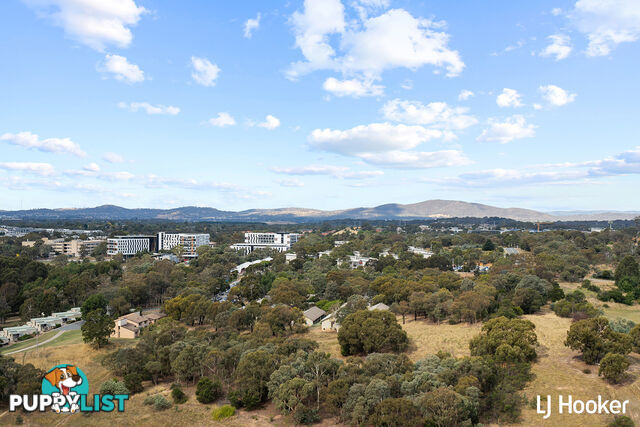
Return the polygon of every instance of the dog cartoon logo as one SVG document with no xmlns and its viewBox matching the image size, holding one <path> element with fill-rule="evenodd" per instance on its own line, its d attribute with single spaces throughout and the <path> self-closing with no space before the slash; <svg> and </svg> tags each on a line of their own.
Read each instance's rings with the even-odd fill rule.
<svg viewBox="0 0 640 427">
<path fill-rule="evenodd" d="M 56 366 L 47 372 L 42 381 L 42 393 L 54 396 L 61 396 L 73 398 L 77 395 L 88 394 L 88 382 L 86 377 L 82 370 L 76 366 L 71 364 L 62 364 Z M 78 403 L 67 403 L 62 406 L 58 404 L 52 405 L 52 409 L 57 413 L 64 412 L 69 412 L 74 413 L 80 409 Z M 73 401 L 78 402 L 78 399 L 67 400 L 69 402 Z"/>
</svg>

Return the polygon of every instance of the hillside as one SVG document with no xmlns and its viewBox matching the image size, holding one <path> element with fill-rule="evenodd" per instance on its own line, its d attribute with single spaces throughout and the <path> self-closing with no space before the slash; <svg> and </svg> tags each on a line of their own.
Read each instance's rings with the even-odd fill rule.
<svg viewBox="0 0 640 427">
<path fill-rule="evenodd" d="M 472 218 L 497 217 L 530 222 L 545 221 L 586 221 L 631 220 L 638 216 L 638 212 L 607 212 L 603 211 L 591 212 L 565 212 L 549 213 L 519 208 L 502 208 L 483 204 L 449 200 L 429 200 L 413 204 L 386 204 L 374 207 L 362 207 L 330 211 L 292 207 L 273 209 L 253 209 L 236 212 L 220 210 L 215 208 L 189 206 L 170 209 L 130 209 L 112 205 L 104 205 L 92 208 L 64 209 L 41 209 L 10 211 L 0 211 L 0 219 L 37 220 L 158 220 L 193 221 L 284 221 L 299 222 L 344 219 L 422 219 L 474 217 Z"/>
</svg>

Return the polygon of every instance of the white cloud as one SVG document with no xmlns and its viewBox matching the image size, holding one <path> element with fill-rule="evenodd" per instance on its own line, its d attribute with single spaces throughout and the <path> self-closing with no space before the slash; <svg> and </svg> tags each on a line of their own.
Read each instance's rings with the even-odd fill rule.
<svg viewBox="0 0 640 427">
<path fill-rule="evenodd" d="M 267 115 L 264 122 L 262 122 L 255 125 L 269 130 L 273 130 L 279 127 L 280 125 L 280 120 L 274 116 L 272 115 Z"/>
<path fill-rule="evenodd" d="M 119 108 L 126 109 L 132 112 L 136 112 L 140 110 L 144 110 L 147 114 L 152 115 L 176 115 L 180 112 L 180 108 L 173 106 L 166 106 L 158 104 L 156 106 L 146 102 L 133 102 L 129 103 L 121 102 L 118 104 Z"/>
<path fill-rule="evenodd" d="M 99 172 L 101 169 L 99 165 L 97 163 L 93 162 L 83 167 L 84 170 L 90 172 Z"/>
<path fill-rule="evenodd" d="M 94 49 L 101 51 L 108 45 L 113 45 L 124 48 L 129 46 L 133 37 L 129 27 L 134 26 L 146 11 L 144 7 L 136 5 L 135 0 L 22 0 L 29 6 L 36 10 L 39 14 L 52 20 L 55 25 L 62 27 L 69 37 Z"/>
<path fill-rule="evenodd" d="M 498 106 L 503 108 L 506 107 L 513 107 L 515 108 L 524 106 L 521 101 L 521 96 L 515 89 L 504 88 L 501 94 L 496 98 L 496 102 Z"/>
<path fill-rule="evenodd" d="M 407 101 L 398 99 L 394 99 L 385 103 L 382 109 L 384 115 L 386 119 L 409 124 L 429 125 L 435 128 L 460 130 L 474 125 L 479 121 L 474 117 L 466 114 L 469 109 L 465 107 L 452 107 L 443 102 L 434 102 L 424 105 L 417 101 Z"/>
<path fill-rule="evenodd" d="M 459 93 L 458 98 L 458 100 L 461 101 L 465 101 L 475 96 L 474 92 L 473 92 L 469 90 L 463 90 Z"/>
<path fill-rule="evenodd" d="M 345 29 L 344 7 L 340 0 L 304 0 L 304 12 L 294 12 L 291 18 L 295 34 L 296 44 L 308 62 L 293 64 L 289 74 L 293 77 L 315 69 L 332 68 L 333 58 L 335 52 L 329 42 L 329 35 L 337 33 L 343 33 Z"/>
<path fill-rule="evenodd" d="M 277 181 L 281 186 L 286 187 L 303 187 L 304 183 L 301 181 L 297 179 L 283 179 L 285 180 L 281 180 Z"/>
<path fill-rule="evenodd" d="M 544 183 L 551 184 L 571 184 L 592 182 L 598 179 L 609 177 L 640 174 L 640 146 L 630 150 L 605 159 L 575 163 L 569 163 L 534 165 L 522 167 L 518 169 L 494 169 L 465 173 L 455 177 L 432 179 L 428 179 L 423 181 L 450 186 L 467 188 L 474 187 L 516 186 L 537 185 Z"/>
<path fill-rule="evenodd" d="M 567 58 L 570 54 L 572 50 L 571 41 L 569 36 L 561 34 L 557 34 L 546 37 L 550 40 L 550 43 L 544 50 L 540 52 L 540 56 L 548 57 L 550 56 L 554 56 L 556 61 L 562 60 Z"/>
<path fill-rule="evenodd" d="M 315 129 L 309 137 L 309 143 L 314 148 L 346 155 L 354 155 L 359 156 L 364 153 L 383 152 L 398 150 L 406 150 L 414 148 L 422 143 L 445 136 L 441 130 L 427 128 L 420 126 L 395 125 L 388 123 L 375 123 L 367 125 L 361 125 L 347 130 Z"/>
<path fill-rule="evenodd" d="M 570 18 L 581 32 L 587 35 L 589 42 L 586 52 L 587 56 L 607 56 L 617 45 L 627 42 L 636 42 L 640 37 L 640 2 L 633 0 L 577 0 L 574 8 L 569 14 Z"/>
<path fill-rule="evenodd" d="M 45 152 L 62 153 L 67 153 L 75 155 L 79 157 L 86 157 L 86 153 L 81 149 L 79 145 L 75 143 L 68 138 L 52 138 L 40 139 L 39 136 L 27 131 L 25 132 L 20 132 L 16 134 L 6 133 L 0 136 L 0 141 L 6 141 L 14 145 L 20 146 Z"/>
<path fill-rule="evenodd" d="M 232 126 L 236 125 L 236 121 L 229 113 L 225 112 L 219 112 L 217 116 L 208 120 L 208 123 L 213 126 L 220 127 Z"/>
<path fill-rule="evenodd" d="M 261 13 L 258 13 L 256 17 L 257 18 L 252 18 L 247 20 L 244 25 L 244 37 L 247 38 L 251 38 L 255 30 L 259 29 L 261 17 Z"/>
<path fill-rule="evenodd" d="M 55 174 L 55 169 L 51 164 L 47 163 L 25 162 L 0 162 L 0 169 L 11 171 L 20 171 L 34 173 L 39 175 L 48 176 Z"/>
<path fill-rule="evenodd" d="M 499 121 L 495 119 L 490 119 L 489 122 L 490 127 L 484 130 L 477 140 L 484 142 L 497 142 L 504 144 L 512 141 L 516 139 L 529 138 L 535 136 L 535 126 L 531 124 L 527 124 L 525 117 L 520 115 L 515 115 L 508 118 L 504 121 Z"/>
<path fill-rule="evenodd" d="M 103 155 L 103 159 L 108 162 L 111 163 L 121 163 L 125 162 L 125 158 L 122 156 L 116 153 L 110 152 L 108 152 Z"/>
<path fill-rule="evenodd" d="M 439 30 L 443 27 L 443 23 L 415 17 L 403 9 L 391 9 L 378 16 L 370 18 L 360 13 L 360 22 L 352 21 L 346 24 L 344 5 L 338 0 L 305 0 L 303 13 L 295 12 L 291 20 L 296 38 L 296 45 L 301 51 L 306 60 L 292 64 L 288 72 L 289 78 L 295 78 L 315 70 L 328 69 L 339 71 L 348 74 L 361 74 L 371 78 L 377 78 L 385 70 L 401 67 L 415 70 L 425 65 L 446 69 L 449 76 L 459 75 L 465 66 L 458 52 L 448 48 L 449 34 Z M 340 47 L 341 54 L 337 54 L 330 38 L 334 34 L 339 34 L 335 44 Z M 387 2 L 374 2 L 384 6 Z"/>
<path fill-rule="evenodd" d="M 191 64 L 193 68 L 192 77 L 197 83 L 203 86 L 210 87 L 215 86 L 219 74 L 221 70 L 216 64 L 212 64 L 208 59 L 192 56 L 191 59 Z"/>
<path fill-rule="evenodd" d="M 542 94 L 542 96 L 550 105 L 555 106 L 561 106 L 565 105 L 574 101 L 577 95 L 576 94 L 572 94 L 565 90 L 557 86 L 553 85 L 548 85 L 544 86 L 540 86 L 539 90 Z"/>
<path fill-rule="evenodd" d="M 272 167 L 271 171 L 280 174 L 300 176 L 326 175 L 341 179 L 349 179 L 354 180 L 371 178 L 383 175 L 383 171 L 351 171 L 349 168 L 329 165 L 309 165 L 305 166 L 293 167 L 288 168 L 278 167 Z"/>
<path fill-rule="evenodd" d="M 554 8 L 551 10 L 551 14 L 554 16 L 558 16 L 562 14 L 562 9 L 560 8 Z"/>
<path fill-rule="evenodd" d="M 391 151 L 383 153 L 366 153 L 362 155 L 362 158 L 369 163 L 386 167 L 416 169 L 443 167 L 450 167 L 467 165 L 472 163 L 461 151 L 455 150 L 441 150 L 443 151 L 427 152 L 401 151 Z"/>
<path fill-rule="evenodd" d="M 373 80 L 369 79 L 370 80 L 351 79 L 339 80 L 331 76 L 330 78 L 326 79 L 323 85 L 323 89 L 338 97 L 349 96 L 356 98 L 367 96 L 380 96 L 383 94 L 384 86 L 373 84 Z"/>
<path fill-rule="evenodd" d="M 118 55 L 107 54 L 104 63 L 99 67 L 99 71 L 111 73 L 116 80 L 122 81 L 128 83 L 135 83 L 144 81 L 145 77 L 144 73 L 137 65 L 129 63 L 126 57 Z"/>
</svg>

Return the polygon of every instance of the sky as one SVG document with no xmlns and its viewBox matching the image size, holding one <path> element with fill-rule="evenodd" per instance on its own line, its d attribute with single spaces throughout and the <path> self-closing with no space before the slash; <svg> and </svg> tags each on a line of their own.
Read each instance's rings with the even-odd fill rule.
<svg viewBox="0 0 640 427">
<path fill-rule="evenodd" d="M 639 210 L 640 152 L 639 132 L 640 2 L 633 0 L 448 1 L 368 0 L 213 1 L 99 0 L 4 0 L 0 8 L 0 209 L 72 208 L 114 204 L 130 208 L 147 207 L 209 206 L 225 210 L 288 207 L 334 209 L 446 199 L 543 210 Z"/>
</svg>

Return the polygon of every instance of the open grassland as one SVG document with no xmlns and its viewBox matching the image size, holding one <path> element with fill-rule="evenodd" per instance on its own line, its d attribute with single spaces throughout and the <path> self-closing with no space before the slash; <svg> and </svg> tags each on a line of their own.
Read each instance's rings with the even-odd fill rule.
<svg viewBox="0 0 640 427">
<path fill-rule="evenodd" d="M 406 323 L 402 326 L 409 338 L 409 346 L 406 354 L 414 362 L 421 359 L 430 354 L 434 354 L 440 351 L 448 352 L 457 357 L 469 355 L 469 340 L 480 332 L 481 324 L 479 323 L 473 325 L 465 324 L 450 325 L 446 323 L 437 324 L 421 319 L 414 321 L 412 317 L 407 316 Z M 346 359 L 341 354 L 336 331 L 322 331 L 319 324 L 311 328 L 305 337 L 317 341 L 320 345 L 319 350 L 330 354 L 335 358 Z M 402 324 L 402 318 L 397 316 L 398 323 Z"/>
<path fill-rule="evenodd" d="M 574 426 L 592 426 L 605 425 L 613 419 L 612 415 L 579 415 L 557 414 L 558 396 L 561 394 L 565 396 L 572 395 L 574 399 L 591 400 L 600 395 L 605 399 L 630 400 L 630 413 L 626 414 L 632 417 L 636 424 L 640 423 L 640 356 L 636 354 L 630 355 L 634 359 L 630 371 L 630 379 L 621 385 L 610 385 L 597 375 L 598 367 L 587 365 L 578 358 L 578 353 L 564 346 L 564 341 L 572 320 L 558 317 L 551 312 L 547 311 L 542 314 L 523 316 L 536 325 L 536 332 L 540 346 L 538 350 L 539 358 L 533 365 L 533 371 L 535 378 L 524 391 L 530 401 L 538 395 L 544 396 L 551 395 L 552 402 L 555 402 L 554 414 L 545 421 L 541 415 L 537 414 L 535 408 L 528 407 L 523 410 L 522 421 L 523 425 Z M 589 369 L 592 373 L 584 374 L 583 369 Z"/>
</svg>

